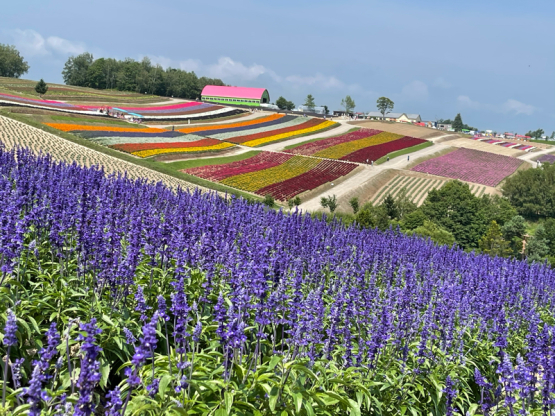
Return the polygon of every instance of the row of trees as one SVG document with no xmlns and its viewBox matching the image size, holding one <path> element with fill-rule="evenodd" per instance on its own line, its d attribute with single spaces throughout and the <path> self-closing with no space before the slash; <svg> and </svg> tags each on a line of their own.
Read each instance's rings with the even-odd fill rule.
<svg viewBox="0 0 555 416">
<path fill-rule="evenodd" d="M 451 181 L 439 190 L 432 190 L 419 208 L 408 198 L 406 190 L 402 189 L 395 197 L 388 194 L 380 205 L 374 206 L 368 202 L 361 207 L 358 198 L 354 197 L 349 202 L 354 215 L 338 214 L 347 223 L 354 223 L 362 227 L 377 227 L 383 231 L 391 226 L 398 227 L 407 234 L 428 237 L 439 244 L 451 245 L 455 243 L 465 250 L 475 250 L 494 256 L 526 258 L 530 261 L 542 261 L 546 258 L 555 266 L 555 165 L 545 165 L 541 168 L 524 171 L 509 179 L 505 185 L 503 197 L 486 195 L 479 197 L 472 194 L 468 185 L 459 181 Z M 321 198 L 321 206 L 334 212 L 339 205 L 336 197 L 333 195 Z M 526 220 L 537 220 L 543 218 L 530 235 L 528 233 L 529 224 Z M 543 192 L 539 192 L 535 187 L 541 183 L 550 184 Z M 531 189 L 526 188 L 525 184 L 531 184 Z M 551 197 L 548 203 L 544 198 Z"/>
<path fill-rule="evenodd" d="M 111 58 L 104 58 L 94 59 L 92 54 L 86 52 L 79 55 L 70 57 L 65 64 L 62 73 L 65 84 L 70 85 L 103 89 L 116 89 L 122 91 L 127 91 L 190 99 L 200 99 L 201 92 L 205 85 L 225 85 L 222 80 L 204 77 L 197 77 L 196 73 L 174 68 L 164 69 L 161 65 L 153 64 L 147 56 L 141 61 L 136 61 L 130 58 L 123 60 L 118 60 Z"/>
</svg>

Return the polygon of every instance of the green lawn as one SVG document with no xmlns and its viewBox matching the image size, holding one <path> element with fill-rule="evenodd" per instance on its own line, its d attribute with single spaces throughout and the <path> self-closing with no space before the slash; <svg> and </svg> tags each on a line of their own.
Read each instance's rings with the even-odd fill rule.
<svg viewBox="0 0 555 416">
<path fill-rule="evenodd" d="M 262 151 L 248 151 L 248 152 L 237 155 L 232 156 L 212 158 L 196 159 L 167 163 L 166 165 L 175 170 L 182 170 L 197 167 L 204 166 L 225 164 L 243 160 L 247 159 L 256 155 Z"/>
<path fill-rule="evenodd" d="M 317 138 L 309 140 L 296 144 L 290 145 L 285 147 L 284 150 L 288 150 L 313 142 L 328 139 L 333 137 L 337 137 L 356 131 L 361 129 L 359 128 L 353 128 L 344 133 L 338 135 L 321 138 Z M 276 142 L 271 142 L 274 143 Z"/>
<path fill-rule="evenodd" d="M 422 143 L 418 145 L 396 151 L 382 157 L 375 162 L 378 165 L 383 163 L 387 161 L 387 157 L 391 158 L 390 159 L 417 151 L 431 146 L 433 145 L 433 143 L 428 141 L 429 142 Z"/>
<path fill-rule="evenodd" d="M 532 139 L 531 142 L 536 143 L 551 145 L 555 145 L 555 140 L 540 140 Z"/>
</svg>

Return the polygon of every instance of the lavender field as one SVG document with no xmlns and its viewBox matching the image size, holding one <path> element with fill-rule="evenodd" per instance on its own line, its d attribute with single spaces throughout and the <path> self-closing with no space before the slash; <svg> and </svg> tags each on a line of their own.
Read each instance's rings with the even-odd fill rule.
<svg viewBox="0 0 555 416">
<path fill-rule="evenodd" d="M 414 167 L 413 171 L 421 172 L 465 181 L 495 187 L 506 177 L 514 173 L 523 162 L 519 159 L 476 150 L 460 148 L 450 153 L 433 159 L 427 160 Z"/>
<path fill-rule="evenodd" d="M 5 414 L 32 415 L 405 415 L 550 415 L 555 404 L 555 271 L 544 265 L 468 253 L 396 232 L 361 229 L 271 210 L 245 200 L 191 192 L 105 174 L 99 169 L 57 163 L 21 150 L 17 154 L 0 149 L 0 193 L 4 208 L 0 212 L 0 317 L 2 368 L 2 404 Z M 447 160 L 472 162 L 460 154 Z"/>
</svg>

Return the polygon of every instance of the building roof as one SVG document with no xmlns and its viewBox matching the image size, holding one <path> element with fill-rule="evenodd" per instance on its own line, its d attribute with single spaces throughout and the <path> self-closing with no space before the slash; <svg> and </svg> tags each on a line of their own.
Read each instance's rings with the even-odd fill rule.
<svg viewBox="0 0 555 416">
<path fill-rule="evenodd" d="M 257 99 L 261 99 L 263 94 L 267 90 L 263 88 L 235 87 L 225 86 L 220 86 L 206 85 L 203 89 L 201 96 L 214 96 L 219 97 L 238 98 Z"/>
<path fill-rule="evenodd" d="M 382 113 L 375 111 L 374 112 L 370 112 L 366 115 L 369 117 L 379 117 L 392 118 L 396 119 L 402 116 L 405 113 L 395 113 L 389 112 L 391 113 L 386 113 L 385 116 L 382 116 Z"/>
<path fill-rule="evenodd" d="M 407 118 L 412 119 L 416 119 L 420 118 L 420 115 L 418 114 L 408 114 L 406 113 Z"/>
</svg>

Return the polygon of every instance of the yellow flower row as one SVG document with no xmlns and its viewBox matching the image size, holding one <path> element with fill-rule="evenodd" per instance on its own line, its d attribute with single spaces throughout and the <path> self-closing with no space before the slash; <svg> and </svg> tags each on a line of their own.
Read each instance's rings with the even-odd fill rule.
<svg viewBox="0 0 555 416">
<path fill-rule="evenodd" d="M 198 152 L 219 150 L 229 148 L 235 146 L 234 144 L 230 143 L 223 142 L 220 144 L 209 146 L 194 147 L 180 148 L 168 148 L 154 149 L 135 152 L 131 153 L 134 155 L 143 158 L 156 155 L 170 153 L 185 153 Z"/>
<path fill-rule="evenodd" d="M 331 159 L 339 159 L 358 150 L 396 140 L 404 136 L 401 135 L 387 132 L 383 132 L 376 135 L 369 137 L 349 142 L 339 144 L 320 151 L 314 154 L 313 156 Z"/>
<path fill-rule="evenodd" d="M 221 183 L 240 189 L 253 192 L 258 190 L 266 186 L 286 180 L 295 177 L 312 169 L 322 161 L 314 158 L 309 158 L 301 156 L 294 156 L 286 162 L 274 167 L 254 172 L 233 176 L 222 180 Z"/>
<path fill-rule="evenodd" d="M 280 140 L 291 137 L 314 132 L 328 128 L 332 126 L 338 125 L 338 123 L 329 120 L 309 128 L 294 131 L 271 136 L 259 139 L 249 141 L 241 144 L 250 147 L 255 147 L 278 140 Z"/>
</svg>

